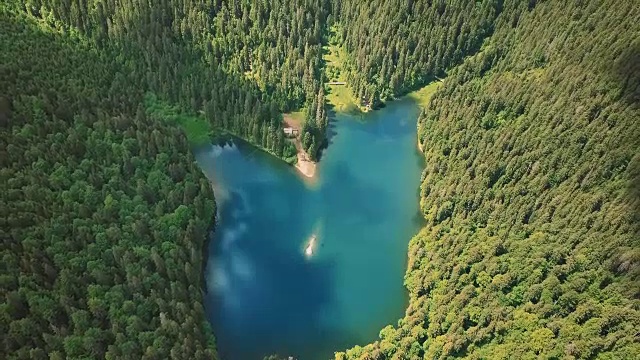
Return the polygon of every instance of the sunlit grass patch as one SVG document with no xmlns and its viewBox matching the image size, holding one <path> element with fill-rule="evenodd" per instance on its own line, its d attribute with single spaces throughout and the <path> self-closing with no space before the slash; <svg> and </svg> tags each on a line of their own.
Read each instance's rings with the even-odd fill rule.
<svg viewBox="0 0 640 360">
<path fill-rule="evenodd" d="M 172 106 L 158 99 L 156 95 L 152 93 L 147 93 L 144 102 L 147 114 L 152 117 L 166 122 L 178 125 L 183 129 L 188 140 L 191 145 L 201 145 L 209 143 L 212 135 L 212 129 L 208 121 L 201 115 L 189 115 L 182 113 L 177 106 Z"/>
</svg>

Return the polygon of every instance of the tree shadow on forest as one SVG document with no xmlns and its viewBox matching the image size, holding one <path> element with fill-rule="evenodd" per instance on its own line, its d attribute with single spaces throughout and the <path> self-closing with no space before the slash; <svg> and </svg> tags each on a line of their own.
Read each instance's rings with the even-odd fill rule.
<svg viewBox="0 0 640 360">
<path fill-rule="evenodd" d="M 617 81 L 621 88 L 621 98 L 636 108 L 640 108 L 640 43 L 636 43 L 626 49 L 614 63 L 612 67 L 609 67 L 612 77 Z"/>
<path fill-rule="evenodd" d="M 628 174 L 629 172 L 630 181 L 627 188 L 627 198 L 631 205 L 632 216 L 632 220 L 636 226 L 636 235 L 640 235 L 640 154 L 636 154 L 636 155 L 631 161 L 627 168 Z"/>
<path fill-rule="evenodd" d="M 621 88 L 620 95 L 622 100 L 630 106 L 635 114 L 640 113 L 640 42 L 636 42 L 627 48 L 608 70 L 610 77 L 614 79 Z M 634 157 L 630 160 L 627 170 L 630 180 L 626 190 L 626 196 L 631 206 L 632 216 L 632 220 L 640 233 L 640 190 L 640 153 L 636 153 Z M 628 130 L 629 134 L 635 134 L 640 133 L 640 115 L 636 121 L 630 121 L 631 126 L 636 127 Z M 638 139 L 630 138 L 637 143 L 631 144 L 619 144 L 620 147 L 635 147 L 638 151 Z"/>
</svg>

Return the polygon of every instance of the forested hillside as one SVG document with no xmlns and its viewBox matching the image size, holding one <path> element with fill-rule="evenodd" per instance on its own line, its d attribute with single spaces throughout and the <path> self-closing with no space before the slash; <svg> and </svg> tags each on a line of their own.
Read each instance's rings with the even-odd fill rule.
<svg viewBox="0 0 640 360">
<path fill-rule="evenodd" d="M 323 0 L 289 0 L 280 2 L 226 1 L 196 0 L 151 2 L 144 0 L 134 0 L 126 2 L 95 0 L 66 2 L 43 0 L 28 0 L 23 4 L 17 1 L 15 7 L 56 28 L 77 30 L 89 39 L 108 56 L 118 59 L 124 64 L 117 76 L 157 95 L 162 100 L 192 114 L 203 114 L 211 125 L 230 132 L 264 148 L 281 157 L 287 157 L 293 149 L 293 145 L 284 141 L 280 113 L 305 106 L 312 107 L 323 90 L 321 84 L 321 44 L 325 19 L 328 7 Z M 326 116 L 317 120 L 315 116 L 305 124 L 305 129 L 319 146 L 325 141 Z M 310 149 L 314 156 L 317 149 Z"/>
<path fill-rule="evenodd" d="M 424 85 L 438 76 L 444 76 L 445 70 L 456 64 L 460 63 L 464 56 L 477 51 L 485 38 L 493 29 L 493 21 L 501 10 L 502 2 L 497 0 L 473 1 L 434 1 L 378 0 L 369 1 L 351 0 L 335 0 L 334 5 L 335 20 L 342 25 L 341 44 L 348 55 L 344 66 L 348 84 L 358 100 L 368 104 L 375 108 L 381 100 L 392 99 Z"/>
<path fill-rule="evenodd" d="M 421 207 L 428 224 L 410 243 L 408 272 L 404 281 L 410 292 L 410 306 L 396 328 L 383 328 L 380 340 L 363 348 L 358 347 L 337 355 L 338 359 L 437 359 L 460 358 L 491 359 L 528 359 L 569 358 L 636 359 L 640 357 L 640 162 L 640 22 L 640 4 L 636 1 L 546 1 L 531 8 L 519 2 L 506 2 L 492 38 L 482 51 L 452 71 L 419 120 L 419 141 L 424 150 L 427 164 L 421 189 Z"/>
<path fill-rule="evenodd" d="M 211 359 L 216 355 L 202 306 L 202 249 L 215 212 L 210 185 L 197 166 L 185 138 L 178 129 L 148 118 L 141 105 L 143 92 L 137 85 L 122 78 L 123 64 L 75 36 L 68 36 L 0 6 L 0 173 L 0 235 L 3 239 L 2 256 L 1 306 L 2 359 L 170 358 Z"/>
</svg>

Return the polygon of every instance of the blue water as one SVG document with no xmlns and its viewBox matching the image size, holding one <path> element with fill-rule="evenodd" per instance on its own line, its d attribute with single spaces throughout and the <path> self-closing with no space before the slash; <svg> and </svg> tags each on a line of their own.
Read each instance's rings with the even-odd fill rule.
<svg viewBox="0 0 640 360">
<path fill-rule="evenodd" d="M 337 114 L 332 124 L 330 142 L 319 164 L 317 182 L 307 182 L 291 167 L 253 148 L 237 142 L 233 145 L 204 147 L 196 151 L 197 160 L 214 187 L 219 213 L 218 225 L 209 247 L 209 257 L 205 275 L 208 292 L 205 298 L 205 307 L 217 341 L 219 353 L 224 360 L 257 359 L 275 353 L 303 360 L 328 359 L 335 352 L 376 340 L 381 329 L 402 317 L 408 300 L 402 284 L 406 265 L 408 242 L 420 227 L 418 212 L 418 187 L 423 164 L 416 147 L 416 120 L 420 110 L 409 99 L 395 102 L 381 110 L 361 116 Z M 317 236 L 317 246 L 312 257 L 305 256 L 305 247 L 312 233 Z"/>
</svg>

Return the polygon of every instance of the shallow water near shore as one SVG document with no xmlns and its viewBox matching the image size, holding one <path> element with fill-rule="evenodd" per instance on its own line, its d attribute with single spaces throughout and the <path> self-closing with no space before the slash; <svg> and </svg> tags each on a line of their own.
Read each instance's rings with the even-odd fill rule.
<svg viewBox="0 0 640 360">
<path fill-rule="evenodd" d="M 417 105 L 409 99 L 392 102 L 385 109 L 359 116 L 337 114 L 331 128 L 330 144 L 318 165 L 318 179 L 313 185 L 306 182 L 294 168 L 256 149 L 236 141 L 233 145 L 201 147 L 195 151 L 198 163 L 212 182 L 218 206 L 218 225 L 210 243 L 205 277 L 207 289 L 205 308 L 216 337 L 219 352 L 223 360 L 256 359 L 275 353 L 303 360 L 329 359 L 335 352 L 376 340 L 381 329 L 403 317 L 408 295 L 402 284 L 406 266 L 408 241 L 419 230 L 418 189 L 423 163 L 416 147 L 416 122 L 419 112 Z M 314 235 L 313 253 L 309 256 L 305 249 Z"/>
</svg>

